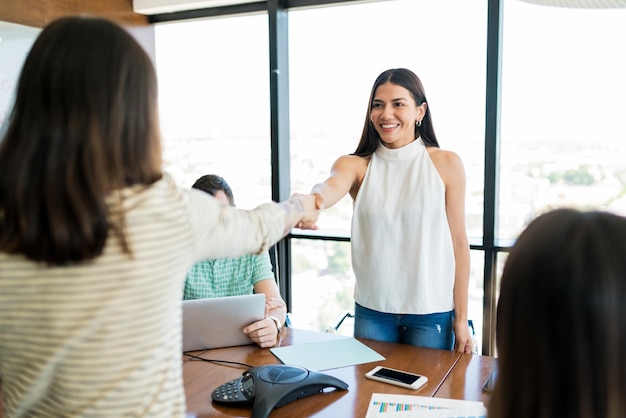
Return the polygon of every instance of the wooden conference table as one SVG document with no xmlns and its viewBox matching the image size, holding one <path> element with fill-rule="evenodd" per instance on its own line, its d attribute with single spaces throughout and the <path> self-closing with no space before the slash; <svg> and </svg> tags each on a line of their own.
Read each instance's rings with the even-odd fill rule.
<svg viewBox="0 0 626 418">
<path fill-rule="evenodd" d="M 347 391 L 330 391 L 309 396 L 275 409 L 270 413 L 270 418 L 319 417 L 365 417 L 372 393 L 384 393 L 457 399 L 486 402 L 489 395 L 482 391 L 482 386 L 496 366 L 496 358 L 377 341 L 364 339 L 358 340 L 383 356 L 386 360 L 320 371 L 345 381 L 349 386 Z M 211 392 L 222 383 L 241 376 L 247 367 L 212 363 L 183 356 L 183 374 L 188 410 L 199 418 L 220 417 L 251 417 L 252 407 L 239 407 L 211 402 Z M 253 345 L 216 349 L 189 353 L 206 359 L 234 361 L 256 366 L 282 363 L 268 350 Z M 414 372 L 428 377 L 428 382 L 417 391 L 365 379 L 364 374 L 377 365 Z M 280 346 L 324 341 L 337 336 L 316 332 L 286 328 L 281 333 Z"/>
<path fill-rule="evenodd" d="M 338 418 L 365 417 L 372 393 L 385 393 L 457 399 L 486 402 L 489 395 L 482 391 L 482 385 L 497 365 L 495 358 L 370 340 L 358 339 L 363 343 L 383 356 L 387 360 L 321 371 L 345 381 L 349 386 L 347 391 L 330 391 L 309 396 L 275 409 L 270 413 L 270 418 L 319 417 Z M 227 417 L 251 417 L 252 407 L 237 407 L 211 402 L 211 392 L 224 382 L 240 377 L 246 368 L 242 366 L 212 363 L 193 359 L 183 354 L 183 375 L 188 411 L 198 418 Z M 234 361 L 256 366 L 281 363 L 268 349 L 262 349 L 254 345 L 241 346 L 188 353 L 207 359 Z M 365 379 L 363 375 L 377 365 L 414 372 L 428 377 L 428 382 L 419 390 L 411 390 L 387 384 Z M 317 342 L 337 337 L 331 334 L 284 328 L 281 334 L 280 346 Z M 0 418 L 3 414 L 2 399 L 0 395 Z"/>
</svg>

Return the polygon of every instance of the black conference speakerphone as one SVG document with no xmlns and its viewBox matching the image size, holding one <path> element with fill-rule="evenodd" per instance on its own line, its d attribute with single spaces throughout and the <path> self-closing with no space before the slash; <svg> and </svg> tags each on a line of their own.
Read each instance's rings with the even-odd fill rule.
<svg viewBox="0 0 626 418">
<path fill-rule="evenodd" d="M 285 365 L 265 365 L 251 368 L 244 372 L 242 377 L 226 382 L 214 390 L 211 398 L 216 402 L 228 404 L 253 404 L 252 418 L 266 418 L 273 409 L 302 398 L 323 392 L 327 388 L 334 388 L 338 390 L 347 390 L 348 384 L 332 376 L 308 370 L 299 366 Z"/>
</svg>

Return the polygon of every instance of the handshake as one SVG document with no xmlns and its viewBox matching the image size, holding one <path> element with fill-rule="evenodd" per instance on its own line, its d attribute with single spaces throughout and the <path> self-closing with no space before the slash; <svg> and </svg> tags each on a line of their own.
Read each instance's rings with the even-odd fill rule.
<svg viewBox="0 0 626 418">
<path fill-rule="evenodd" d="M 295 227 L 301 229 L 306 229 L 313 230 L 317 229 L 316 223 L 320 213 L 324 206 L 324 199 L 322 195 L 318 193 L 302 194 L 294 193 L 290 198 L 280 204 L 287 211 L 286 221 L 289 225 L 290 228 Z"/>
</svg>

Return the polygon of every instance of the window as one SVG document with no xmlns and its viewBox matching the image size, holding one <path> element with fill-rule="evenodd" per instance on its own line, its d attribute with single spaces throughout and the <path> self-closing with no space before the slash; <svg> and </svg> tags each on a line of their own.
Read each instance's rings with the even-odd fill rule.
<svg viewBox="0 0 626 418">
<path fill-rule="evenodd" d="M 4 124 L 13 105 L 14 95 L 22 65 L 36 37 L 39 35 L 40 29 L 26 26 L 0 21 L 0 137 L 2 134 Z"/>
<path fill-rule="evenodd" d="M 467 213 L 468 235 L 482 237 L 486 36 L 486 1 L 455 0 L 451 2 L 402 0 L 289 11 L 290 106 L 292 173 L 292 190 L 306 192 L 327 177 L 332 164 L 340 155 L 352 153 L 358 144 L 364 121 L 371 87 L 378 74 L 389 68 L 406 67 L 417 73 L 424 85 L 441 147 L 457 152 L 463 160 L 468 178 L 467 193 Z M 354 278 L 351 268 L 347 274 L 336 273 L 326 264 L 342 256 L 341 265 L 351 265 L 350 252 L 339 248 L 349 247 L 349 243 L 310 242 L 300 239 L 292 241 L 292 290 L 294 318 L 297 326 L 323 330 L 342 309 L 354 310 Z M 470 291 L 470 313 L 480 342 L 482 334 L 483 252 L 473 252 Z M 340 203 L 322 213 L 318 225 L 331 235 L 349 236 L 353 200 L 347 195 Z M 348 30 L 344 22 L 350 22 Z"/>
<path fill-rule="evenodd" d="M 503 28 L 501 185 L 499 237 L 515 238 L 531 219 L 539 214 L 553 208 L 566 206 L 582 209 L 601 209 L 626 214 L 626 168 L 624 164 L 626 129 L 622 121 L 626 110 L 626 59 L 623 52 L 623 41 L 626 37 L 626 9 L 577 9 L 540 6 L 519 1 L 505 3 Z"/>
<path fill-rule="evenodd" d="M 307 193 L 314 184 L 325 179 L 335 158 L 354 151 L 361 133 L 370 87 L 378 73 L 393 67 L 407 67 L 418 73 L 425 86 L 440 146 L 457 152 L 463 159 L 467 175 L 466 209 L 468 232 L 472 245 L 469 313 L 480 341 L 487 341 L 486 353 L 493 349 L 494 309 L 507 248 L 484 241 L 483 233 L 493 225 L 483 225 L 484 196 L 497 195 L 495 243 L 511 243 L 530 220 L 543 211 L 559 206 L 605 209 L 626 215 L 625 127 L 619 122 L 626 111 L 626 64 L 620 43 L 626 36 L 626 10 L 567 9 L 533 5 L 519 1 L 477 0 L 399 0 L 339 3 L 329 0 L 329 4 L 288 11 L 291 191 Z M 160 85 L 166 166 L 180 183 L 189 185 L 201 174 L 218 171 L 231 183 L 240 207 L 251 207 L 270 199 L 270 140 L 268 15 L 245 15 L 156 25 L 156 54 Z M 299 234 L 291 239 L 293 317 L 295 326 L 323 330 L 342 309 L 352 310 L 354 279 L 351 267 L 349 237 L 352 202 L 349 196 L 322 215 L 317 234 Z M 487 28 L 488 6 L 498 4 L 503 8 L 500 143 L 485 144 L 485 109 L 496 109 L 493 95 L 486 96 L 487 40 L 495 37 L 500 28 Z M 485 189 L 484 166 L 497 167 L 499 190 Z M 485 147 L 500 150 L 501 161 L 485 161 Z M 484 323 L 490 335 L 481 335 Z"/>
<path fill-rule="evenodd" d="M 302 239 L 292 239 L 292 246 L 292 321 L 295 328 L 325 331 L 327 326 L 343 311 L 354 311 L 354 275 L 351 265 L 351 259 L 350 242 Z M 348 320 L 339 329 L 340 333 L 347 335 L 352 335 L 351 325 Z"/>
<path fill-rule="evenodd" d="M 237 206 L 248 209 L 271 200 L 269 80 L 267 73 L 269 58 L 266 14 L 157 24 L 155 28 L 156 62 L 158 77 L 165 166 L 179 184 L 190 187 L 199 176 L 212 173 L 223 176 L 232 188 Z"/>
<path fill-rule="evenodd" d="M 292 164 L 292 190 L 308 192 L 314 184 L 326 179 L 333 161 L 341 155 L 353 152 L 358 144 L 365 117 L 370 90 L 375 79 L 383 70 L 405 66 L 415 72 L 423 82 L 431 109 L 435 130 L 442 148 L 457 152 L 463 159 L 468 177 L 467 198 L 468 235 L 482 237 L 482 206 L 483 184 L 486 35 L 486 1 L 455 0 L 443 2 L 436 0 L 421 1 L 402 0 L 289 11 L 290 104 L 291 148 Z M 349 231 L 352 201 L 349 197 L 320 217 L 319 227 Z"/>
</svg>

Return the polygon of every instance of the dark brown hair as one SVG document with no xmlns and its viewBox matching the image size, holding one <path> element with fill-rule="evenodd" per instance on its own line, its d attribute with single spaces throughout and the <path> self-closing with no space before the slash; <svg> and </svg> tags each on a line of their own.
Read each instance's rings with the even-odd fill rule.
<svg viewBox="0 0 626 418">
<path fill-rule="evenodd" d="M 215 196 L 217 191 L 222 190 L 225 194 L 228 199 L 231 206 L 235 206 L 234 196 L 232 190 L 227 182 L 221 176 L 212 174 L 208 174 L 201 177 L 196 180 L 192 187 L 193 188 L 203 191 L 211 195 L 211 196 Z"/>
<path fill-rule="evenodd" d="M 120 221 L 112 223 L 107 198 L 111 192 L 128 186 L 152 184 L 162 177 L 160 139 L 158 120 L 156 78 L 152 62 L 142 48 L 126 30 L 108 20 L 91 17 L 65 17 L 51 23 L 38 36 L 25 61 L 18 83 L 15 103 L 9 117 L 6 133 L 0 145 L 0 251 L 23 254 L 30 259 L 58 265 L 90 259 L 101 254 L 111 227 L 120 237 L 125 250 L 129 251 L 123 232 L 123 214 L 119 216 Z"/>
<path fill-rule="evenodd" d="M 409 91 L 418 106 L 425 102 L 427 102 L 423 85 L 417 75 L 408 69 L 400 68 L 386 70 L 377 77 L 371 90 L 363 129 L 360 141 L 353 155 L 357 155 L 362 157 L 366 157 L 374 153 L 380 142 L 380 137 L 373 125 L 370 118 L 373 100 L 377 89 L 380 85 L 389 82 L 404 88 Z M 431 117 L 430 106 L 428 106 L 420 127 L 415 126 L 415 138 L 420 136 L 426 146 L 440 147 L 437 140 L 434 130 Z"/>
<path fill-rule="evenodd" d="M 557 417 L 580 418 L 622 418 L 626 416 L 626 278 L 626 218 L 600 211 L 583 212 L 567 209 L 559 209 L 537 217 L 519 237 L 508 257 L 503 272 L 497 315 L 497 340 L 499 372 L 489 408 L 489 418 L 552 418 Z"/>
</svg>

